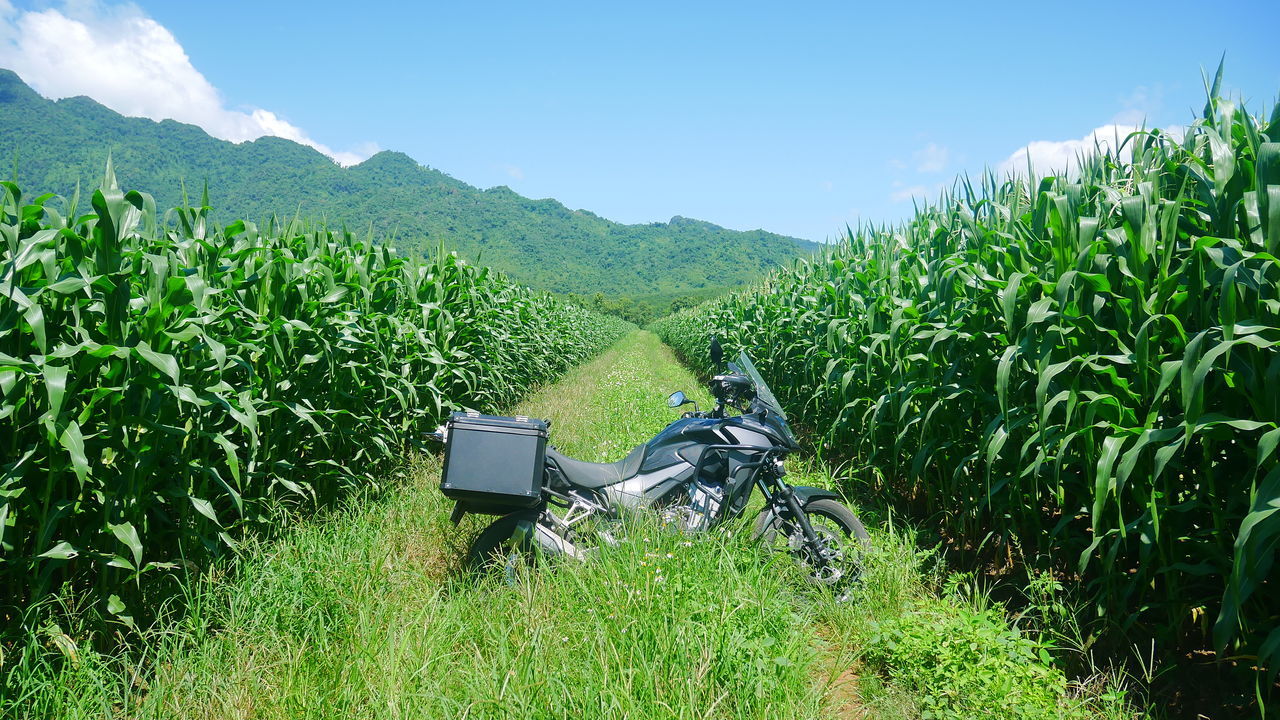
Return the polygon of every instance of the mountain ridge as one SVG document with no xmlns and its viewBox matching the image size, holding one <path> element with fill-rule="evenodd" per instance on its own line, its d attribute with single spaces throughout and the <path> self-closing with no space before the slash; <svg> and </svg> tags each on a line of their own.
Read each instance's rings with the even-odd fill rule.
<svg viewBox="0 0 1280 720">
<path fill-rule="evenodd" d="M 503 271 L 525 284 L 561 293 L 641 296 L 695 293 L 750 283 L 772 268 L 816 251 L 821 244 L 760 230 L 739 231 L 675 214 L 669 221 L 626 225 L 614 222 L 585 209 L 572 209 L 553 198 L 528 198 L 503 185 L 480 189 L 395 150 L 382 150 L 358 164 L 343 168 L 313 148 L 270 135 L 240 144 L 216 139 L 194 124 L 124 116 L 83 95 L 51 101 L 30 88 L 12 71 L 0 69 L 0 153 L 15 159 L 18 184 L 28 192 L 69 194 L 76 185 L 93 186 L 110 156 L 122 187 L 150 192 L 162 208 L 181 204 L 184 184 L 188 192 L 206 185 L 219 221 L 298 215 L 352 228 L 369 229 L 403 251 L 429 252 L 440 246 Z"/>
</svg>

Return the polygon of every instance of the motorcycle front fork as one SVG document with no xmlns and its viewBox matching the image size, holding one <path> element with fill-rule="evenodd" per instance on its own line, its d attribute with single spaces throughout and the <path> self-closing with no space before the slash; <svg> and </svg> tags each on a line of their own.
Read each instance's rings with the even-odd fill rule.
<svg viewBox="0 0 1280 720">
<path fill-rule="evenodd" d="M 821 538 L 819 538 L 802 506 L 800 499 L 789 485 L 780 481 L 774 496 L 784 502 L 793 519 L 799 527 L 806 541 L 822 567 L 828 565 L 826 553 L 822 552 L 824 548 Z"/>
</svg>

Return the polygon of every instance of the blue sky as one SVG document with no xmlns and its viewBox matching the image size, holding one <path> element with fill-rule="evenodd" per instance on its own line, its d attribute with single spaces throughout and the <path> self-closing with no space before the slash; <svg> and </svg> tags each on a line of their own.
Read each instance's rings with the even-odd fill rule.
<svg viewBox="0 0 1280 720">
<path fill-rule="evenodd" d="M 1021 148 L 1038 141 L 1036 162 L 1060 162 L 1100 127 L 1185 124 L 1203 103 L 1202 69 L 1211 72 L 1225 50 L 1228 86 L 1256 112 L 1268 112 L 1280 91 L 1280 42 L 1264 37 L 1280 24 L 1280 4 L 1274 2 L 1056 3 L 826 3 L 622 4 L 229 2 L 0 2 L 0 60 L 47 96 L 89 95 L 127 114 L 179 118 L 233 140 L 269 133 L 307 141 L 350 163 L 379 148 L 394 149 L 479 187 L 506 185 L 530 197 L 551 197 L 622 222 L 650 222 L 684 214 L 739 229 L 760 228 L 817 240 L 834 236 L 847 222 L 899 220 L 911 211 L 912 196 L 932 196 L 959 173 L 1001 167 Z"/>
</svg>

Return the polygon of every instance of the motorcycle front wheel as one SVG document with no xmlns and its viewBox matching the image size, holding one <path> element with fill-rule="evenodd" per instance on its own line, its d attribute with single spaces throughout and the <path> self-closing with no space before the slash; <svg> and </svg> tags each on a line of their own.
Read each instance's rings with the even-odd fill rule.
<svg viewBox="0 0 1280 720">
<path fill-rule="evenodd" d="M 810 501 L 802 508 L 823 545 L 821 549 L 810 547 L 798 525 L 774 514 L 770 508 L 766 508 L 756 519 L 753 536 L 766 547 L 791 554 L 803 567 L 810 582 L 839 589 L 841 598 L 846 598 L 849 589 L 860 579 L 862 568 L 862 557 L 869 544 L 869 535 L 857 516 L 845 505 L 828 497 Z M 826 555 L 827 562 L 823 562 L 815 555 L 820 552 Z"/>
</svg>

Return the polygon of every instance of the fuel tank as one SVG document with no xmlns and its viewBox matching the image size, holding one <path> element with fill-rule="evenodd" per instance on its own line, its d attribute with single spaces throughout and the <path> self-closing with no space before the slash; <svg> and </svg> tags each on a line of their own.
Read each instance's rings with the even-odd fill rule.
<svg viewBox="0 0 1280 720">
<path fill-rule="evenodd" d="M 707 418 L 683 418 L 672 423 L 647 443 L 647 452 L 645 460 L 641 467 L 641 473 L 649 472 L 676 464 L 682 460 L 678 454 L 681 449 L 693 444 L 707 445 L 732 443 L 720 430 L 723 420 Z"/>
<path fill-rule="evenodd" d="M 690 451 L 698 446 L 730 442 L 717 430 L 722 420 L 699 418 L 682 418 L 670 424 L 646 444 L 646 455 L 637 475 L 621 483 L 604 488 L 611 502 L 624 506 L 635 507 L 647 506 L 675 491 L 693 476 L 695 457 Z"/>
<path fill-rule="evenodd" d="M 692 479 L 702 453 L 701 448 L 712 445 L 741 445 L 765 450 L 787 444 L 775 436 L 776 429 L 749 416 L 726 418 L 683 418 L 672 423 L 647 443 L 646 456 L 636 476 L 604 489 L 611 502 L 624 506 L 639 507 L 654 503 Z M 736 495 L 749 478 L 749 474 L 732 472 L 737 466 L 759 456 L 754 452 L 733 451 L 726 454 L 719 453 L 702 463 L 703 481 L 720 482 L 731 479 L 731 494 Z"/>
</svg>

